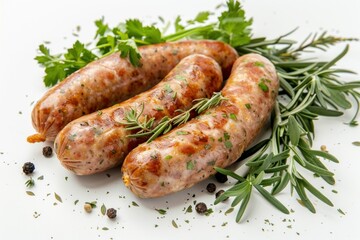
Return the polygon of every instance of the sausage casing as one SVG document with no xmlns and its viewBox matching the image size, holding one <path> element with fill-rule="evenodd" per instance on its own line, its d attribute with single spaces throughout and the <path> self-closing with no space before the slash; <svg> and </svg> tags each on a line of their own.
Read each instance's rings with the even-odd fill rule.
<svg viewBox="0 0 360 240">
<path fill-rule="evenodd" d="M 128 187 L 137 195 L 144 198 L 163 196 L 189 187 L 213 174 L 215 166 L 224 168 L 235 162 L 263 127 L 271 112 L 278 92 L 279 84 L 276 72 L 272 63 L 260 55 L 254 54 L 249 54 L 238 58 L 234 64 L 231 74 L 221 93 L 227 100 L 222 101 L 219 105 L 208 110 L 197 117 L 149 143 L 143 143 L 129 153 L 122 166 L 123 180 Z"/>
<path fill-rule="evenodd" d="M 71 75 L 48 91 L 36 104 L 32 112 L 32 122 L 34 127 L 38 133 L 28 137 L 28 142 L 35 142 L 48 140 L 53 141 L 58 133 L 66 124 L 75 119 L 82 116 L 113 105 L 138 94 L 150 88 L 162 80 L 179 61 L 188 55 L 197 53 L 206 55 L 216 60 L 220 65 L 226 78 L 229 73 L 232 65 L 238 56 L 236 52 L 231 46 L 219 41 L 201 40 L 199 41 L 185 41 L 165 43 L 139 47 L 141 57 L 141 67 L 134 67 L 127 59 L 121 58 L 119 53 L 115 53 L 109 56 L 100 59 L 89 64 Z"/>
<path fill-rule="evenodd" d="M 193 100 L 206 97 L 210 97 L 214 91 L 220 90 L 222 83 L 222 74 L 221 69 L 217 62 L 211 58 L 204 55 L 194 54 L 185 58 L 159 83 L 151 89 L 123 102 L 106 109 L 84 116 L 69 123 L 58 135 L 55 140 L 55 147 L 57 156 L 64 166 L 79 175 L 86 175 L 100 172 L 121 164 L 126 155 L 139 144 L 147 140 L 145 137 L 139 138 L 132 138 L 126 137 L 135 132 L 126 129 L 126 125 L 124 123 L 126 114 L 132 109 L 138 112 L 143 108 L 142 114 L 140 115 L 139 122 L 143 121 L 145 116 L 149 119 L 154 118 L 154 128 L 164 116 L 172 117 L 179 114 L 179 110 L 188 110 L 193 104 Z"/>
</svg>

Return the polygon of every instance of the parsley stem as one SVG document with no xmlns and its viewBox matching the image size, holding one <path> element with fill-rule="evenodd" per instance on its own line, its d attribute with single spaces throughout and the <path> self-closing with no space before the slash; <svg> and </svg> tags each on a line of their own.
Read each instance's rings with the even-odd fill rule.
<svg viewBox="0 0 360 240">
<path fill-rule="evenodd" d="M 212 24 L 204 26 L 192 28 L 184 30 L 179 31 L 173 34 L 168 35 L 162 38 L 166 41 L 169 42 L 179 40 L 188 37 L 197 33 L 203 32 L 207 31 L 212 30 L 215 25 L 216 24 Z"/>
</svg>

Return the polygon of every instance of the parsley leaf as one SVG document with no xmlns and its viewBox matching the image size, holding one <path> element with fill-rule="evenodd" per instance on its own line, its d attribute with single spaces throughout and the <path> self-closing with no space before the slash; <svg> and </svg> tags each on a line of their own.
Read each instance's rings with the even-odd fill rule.
<svg viewBox="0 0 360 240">
<path fill-rule="evenodd" d="M 141 55 L 134 40 L 135 39 L 130 39 L 126 40 L 123 40 L 119 41 L 118 48 L 121 52 L 120 55 L 123 59 L 124 58 L 129 55 L 129 59 L 131 63 L 135 66 L 140 66 L 140 61 Z"/>
<path fill-rule="evenodd" d="M 144 44 L 151 44 L 164 42 L 164 40 L 162 39 L 160 30 L 154 26 L 143 26 L 143 24 L 137 19 L 131 19 L 126 21 L 126 27 L 127 33 L 129 37 L 133 37 L 136 39 L 145 41 L 142 43 Z"/>
<path fill-rule="evenodd" d="M 44 82 L 46 86 L 52 86 L 56 84 L 72 73 L 89 63 L 97 59 L 119 51 L 122 58 L 128 57 L 132 65 L 136 66 L 140 66 L 141 55 L 138 49 L 138 46 L 158 43 L 175 41 L 183 39 L 210 39 L 223 41 L 235 47 L 249 43 L 252 20 L 245 19 L 245 13 L 239 2 L 232 0 L 227 1 L 227 7 L 218 18 L 218 22 L 209 23 L 209 17 L 214 13 L 207 11 L 200 12 L 191 20 L 185 21 L 184 26 L 181 22 L 182 20 L 179 15 L 174 21 L 175 33 L 163 36 L 161 31 L 153 25 L 146 26 L 138 19 L 131 19 L 119 24 L 115 27 L 111 27 L 105 22 L 103 17 L 95 21 L 96 30 L 93 42 L 89 42 L 91 47 L 86 46 L 79 41 L 76 41 L 71 48 L 67 49 L 65 53 L 54 55 L 51 54 L 49 49 L 42 44 L 39 47 L 40 54 L 34 58 L 39 64 L 45 67 L 45 71 Z M 197 25 L 202 24 L 202 26 Z"/>
<path fill-rule="evenodd" d="M 45 67 L 45 73 L 44 80 L 45 86 L 53 86 L 58 82 L 62 80 L 67 76 L 84 66 L 88 63 L 97 59 L 97 56 L 90 51 L 85 48 L 84 44 L 76 40 L 71 49 L 70 47 L 64 55 L 51 55 L 50 50 L 42 44 L 39 46 L 39 50 L 42 55 L 35 56 L 35 60 L 41 65 Z"/>
<path fill-rule="evenodd" d="M 250 42 L 251 38 L 250 37 L 251 29 L 249 28 L 252 23 L 252 19 L 246 21 L 245 15 L 245 11 L 241 7 L 240 2 L 233 0 L 229 0 L 227 3 L 228 11 L 224 11 L 218 19 L 219 21 L 219 29 L 222 34 L 221 38 L 228 43 L 234 47 L 240 46 Z"/>
<path fill-rule="evenodd" d="M 194 20 L 192 20 L 186 21 L 190 24 L 201 23 L 203 23 L 209 19 L 209 17 L 212 13 L 208 11 L 203 11 L 198 13 Z"/>
<path fill-rule="evenodd" d="M 185 29 L 185 26 L 184 26 L 180 24 L 181 20 L 181 17 L 179 16 L 177 16 L 174 22 L 175 32 L 177 32 L 181 31 Z"/>
<path fill-rule="evenodd" d="M 96 39 L 99 36 L 104 36 L 104 34 L 108 31 L 109 31 L 110 28 L 109 28 L 108 24 L 104 24 L 104 17 L 103 17 L 100 19 L 95 21 L 95 26 L 96 24 L 97 30 L 95 36 Z"/>
</svg>

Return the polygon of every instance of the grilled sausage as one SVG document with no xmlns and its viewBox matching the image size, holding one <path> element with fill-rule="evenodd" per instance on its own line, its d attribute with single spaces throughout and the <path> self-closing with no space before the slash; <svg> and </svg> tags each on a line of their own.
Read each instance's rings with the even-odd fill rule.
<svg viewBox="0 0 360 240">
<path fill-rule="evenodd" d="M 55 140 L 56 155 L 64 166 L 79 175 L 86 175 L 100 172 L 121 164 L 126 155 L 139 144 L 147 140 L 145 137 L 139 138 L 128 138 L 134 131 L 126 130 L 125 117 L 132 109 L 139 113 L 143 110 L 138 121 L 143 122 L 146 115 L 148 120 L 154 118 L 154 128 L 164 116 L 172 117 L 180 113 L 176 109 L 184 110 L 189 109 L 192 105 L 195 99 L 211 96 L 214 91 L 220 90 L 222 83 L 222 74 L 221 69 L 217 62 L 211 58 L 203 55 L 195 54 L 184 58 L 161 82 L 151 89 L 114 106 L 89 115 L 84 116 L 69 123 L 58 135 Z"/>
<path fill-rule="evenodd" d="M 215 173 L 214 166 L 225 168 L 236 161 L 259 132 L 271 113 L 278 91 L 279 83 L 274 66 L 262 56 L 254 54 L 249 54 L 241 57 L 235 62 L 230 76 L 221 93 L 227 100 L 222 101 L 219 105 L 208 110 L 197 117 L 149 143 L 143 143 L 129 153 L 122 166 L 124 184 L 129 187 L 131 191 L 140 197 L 147 198 L 163 196 L 189 187 Z"/>
<path fill-rule="evenodd" d="M 66 124 L 75 119 L 82 116 L 113 105 L 125 100 L 150 88 L 162 80 L 179 61 L 188 55 L 196 53 L 206 55 L 215 59 L 220 64 L 225 78 L 230 73 L 231 67 L 237 57 L 236 51 L 230 46 L 222 42 L 216 41 L 202 40 L 200 41 L 187 41 L 167 43 L 138 47 L 142 57 L 140 67 L 135 67 L 126 59 L 120 58 L 119 53 L 116 53 L 93 62 L 66 78 L 66 79 L 48 91 L 37 103 L 32 112 L 32 119 L 33 125 L 38 133 L 28 137 L 28 142 L 36 142 L 48 140 L 53 141 L 58 133 Z"/>
</svg>

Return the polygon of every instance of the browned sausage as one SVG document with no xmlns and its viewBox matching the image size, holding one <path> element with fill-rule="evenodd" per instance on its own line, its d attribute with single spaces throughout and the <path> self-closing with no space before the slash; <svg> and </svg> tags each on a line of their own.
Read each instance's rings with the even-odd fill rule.
<svg viewBox="0 0 360 240">
<path fill-rule="evenodd" d="M 222 42 L 216 41 L 202 40 L 200 41 L 187 41 L 167 43 L 138 47 L 142 57 L 140 67 L 135 67 L 126 59 L 120 58 L 119 53 L 116 53 L 93 62 L 68 77 L 63 81 L 48 91 L 37 103 L 32 112 L 32 119 L 33 125 L 38 133 L 28 137 L 28 142 L 35 142 L 47 140 L 53 141 L 60 130 L 68 123 L 77 118 L 120 102 L 125 100 L 150 88 L 162 80 L 179 61 L 188 55 L 196 53 L 203 54 L 213 58 L 219 63 L 223 71 L 224 76 L 227 77 L 232 65 L 237 57 L 236 51 L 230 46 Z"/>
<path fill-rule="evenodd" d="M 183 110 L 189 109 L 193 104 L 193 100 L 211 96 L 214 91 L 220 90 L 222 83 L 222 74 L 221 69 L 217 62 L 211 58 L 203 55 L 195 54 L 184 58 L 161 82 L 151 89 L 126 101 L 92 114 L 84 116 L 69 123 L 58 135 L 55 141 L 55 145 L 57 156 L 64 166 L 79 175 L 86 175 L 100 172 L 121 164 L 126 155 L 139 144 L 145 141 L 146 137 L 140 138 L 128 138 L 127 136 L 132 133 L 124 124 L 126 113 L 132 109 L 138 111 L 143 107 L 143 111 L 139 120 L 141 123 L 147 115 L 147 119 L 155 118 L 154 127 L 158 124 L 161 119 L 165 116 L 172 117 L 180 113 L 176 109 Z"/>
<path fill-rule="evenodd" d="M 122 168 L 124 183 L 137 195 L 144 198 L 161 196 L 187 188 L 215 173 L 213 166 L 227 167 L 239 158 L 244 150 L 259 132 L 271 113 L 278 91 L 279 83 L 274 66 L 262 56 L 254 54 L 250 54 L 241 57 L 235 62 L 230 76 L 221 94 L 229 100 L 222 101 L 220 105 L 208 110 L 196 118 L 149 143 L 142 144 L 129 153 L 124 162 Z"/>
</svg>

